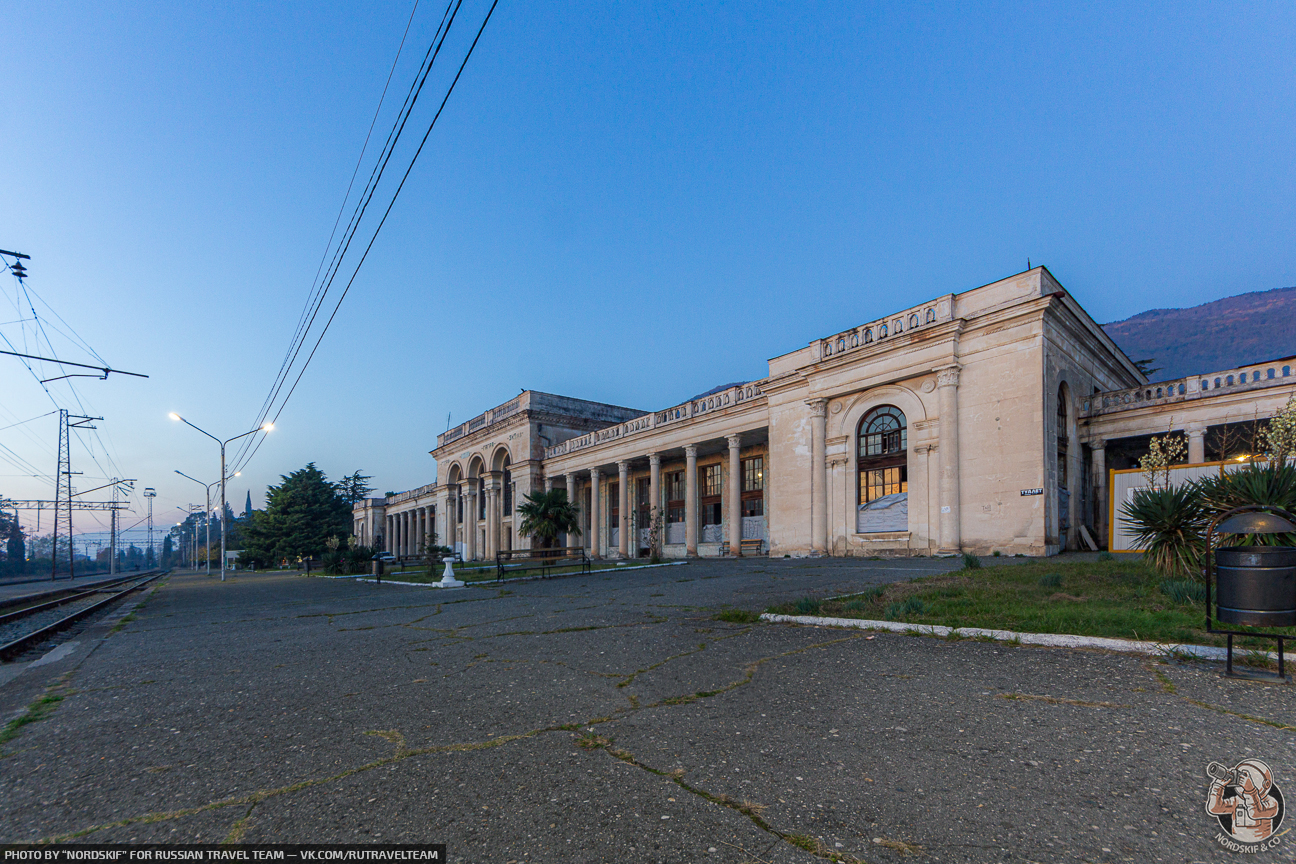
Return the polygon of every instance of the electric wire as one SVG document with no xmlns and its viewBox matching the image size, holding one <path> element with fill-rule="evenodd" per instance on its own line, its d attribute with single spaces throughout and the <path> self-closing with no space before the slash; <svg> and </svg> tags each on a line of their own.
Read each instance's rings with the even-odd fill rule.
<svg viewBox="0 0 1296 864">
<path fill-rule="evenodd" d="M 498 0 L 493 0 L 491 5 L 423 136 L 371 237 L 336 303 L 332 312 L 323 327 L 290 390 L 280 403 L 272 422 L 276 422 L 291 398 L 347 295 L 393 208 L 429 138 L 498 4 Z M 265 436 L 261 436 L 244 465 L 254 456 Z"/>
<path fill-rule="evenodd" d="M 385 98 L 399 61 L 415 15 L 419 5 L 419 0 L 415 0 L 392 65 L 358 158 L 318 267 L 292 339 L 281 366 L 279 374 L 283 374 L 295 343 L 301 336 L 301 329 L 314 302 L 315 294 L 331 248 L 356 179 L 378 118 L 379 118 Z M 262 413 L 267 409 L 272 397 L 267 395 L 266 403 L 262 407 Z"/>
<path fill-rule="evenodd" d="M 387 160 L 399 140 L 406 119 L 417 97 L 421 76 L 426 79 L 425 68 L 430 69 L 458 10 L 455 0 L 448 0 L 447 6 L 424 56 L 420 63 L 364 188 L 358 197 L 342 236 L 333 252 L 323 280 L 318 282 L 304 308 L 280 369 L 273 382 L 253 427 L 258 428 L 263 424 L 298 355 L 325 295 L 331 285 L 341 258 L 345 253 L 374 188 L 381 178 Z M 254 442 L 250 439 L 241 442 L 234 460 L 235 464 L 242 459 Z M 333 246 L 331 237 L 322 260 L 329 258 L 329 249 Z"/>
</svg>

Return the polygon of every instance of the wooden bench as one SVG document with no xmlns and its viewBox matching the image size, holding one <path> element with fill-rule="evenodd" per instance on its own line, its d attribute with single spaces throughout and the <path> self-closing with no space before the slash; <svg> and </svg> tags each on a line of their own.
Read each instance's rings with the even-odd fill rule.
<svg viewBox="0 0 1296 864">
<path fill-rule="evenodd" d="M 591 563 L 583 547 L 559 547 L 546 549 L 520 549 L 503 551 L 496 553 L 497 581 L 504 580 L 506 573 L 533 570 L 538 570 L 542 578 L 548 578 L 555 567 L 580 566 L 582 575 L 591 572 Z"/>
<path fill-rule="evenodd" d="M 740 540 L 740 551 L 742 556 L 759 556 L 765 554 L 764 549 L 764 540 L 760 538 L 753 538 Z M 723 541 L 720 546 L 720 555 L 725 556 L 729 554 L 729 541 Z"/>
</svg>

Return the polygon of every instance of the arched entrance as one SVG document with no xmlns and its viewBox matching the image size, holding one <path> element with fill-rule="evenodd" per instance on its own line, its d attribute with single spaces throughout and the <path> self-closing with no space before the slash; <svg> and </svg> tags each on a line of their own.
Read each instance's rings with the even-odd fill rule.
<svg viewBox="0 0 1296 864">
<path fill-rule="evenodd" d="M 856 433 L 857 459 L 857 531 L 865 533 L 908 531 L 907 497 L 908 489 L 907 425 L 904 413 L 893 405 L 881 405 L 869 410 L 861 420 Z"/>
</svg>

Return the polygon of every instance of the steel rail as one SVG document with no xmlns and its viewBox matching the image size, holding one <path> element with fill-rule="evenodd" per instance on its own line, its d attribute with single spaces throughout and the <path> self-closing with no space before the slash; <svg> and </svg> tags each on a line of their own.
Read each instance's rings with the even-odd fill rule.
<svg viewBox="0 0 1296 864">
<path fill-rule="evenodd" d="M 145 573 L 103 582 L 73 593 L 57 592 L 50 592 L 50 595 L 58 594 L 62 596 L 51 596 L 47 601 L 42 594 L 23 599 L 33 599 L 37 601 L 34 605 L 26 606 L 0 615 L 0 626 L 11 623 L 27 615 L 73 602 L 96 593 L 102 593 L 122 584 L 141 578 Z M 19 601 L 12 605 L 22 605 Z"/>
<path fill-rule="evenodd" d="M 15 655 L 40 642 L 83 617 L 166 575 L 166 571 L 142 580 L 131 586 L 111 594 L 103 600 L 73 613 L 59 620 L 0 646 L 0 660 L 6 660 Z"/>
</svg>

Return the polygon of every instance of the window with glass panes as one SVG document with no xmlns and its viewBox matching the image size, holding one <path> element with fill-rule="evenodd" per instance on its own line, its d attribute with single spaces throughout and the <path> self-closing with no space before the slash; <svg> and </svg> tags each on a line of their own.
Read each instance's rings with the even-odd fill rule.
<svg viewBox="0 0 1296 864">
<path fill-rule="evenodd" d="M 742 480 L 741 508 L 743 517 L 763 516 L 763 491 L 765 483 L 763 457 L 754 457 L 741 460 Z"/>
<path fill-rule="evenodd" d="M 701 467 L 702 479 L 700 492 L 701 518 L 701 525 L 722 525 L 722 488 L 721 467 L 720 463 Z"/>
<path fill-rule="evenodd" d="M 667 492 L 667 523 L 683 523 L 685 519 L 685 480 L 683 471 L 669 472 L 665 475 Z"/>
<path fill-rule="evenodd" d="M 863 504 L 887 495 L 907 492 L 907 428 L 904 413 L 894 406 L 880 406 L 868 412 L 860 423 L 857 441 L 859 503 Z"/>
</svg>

